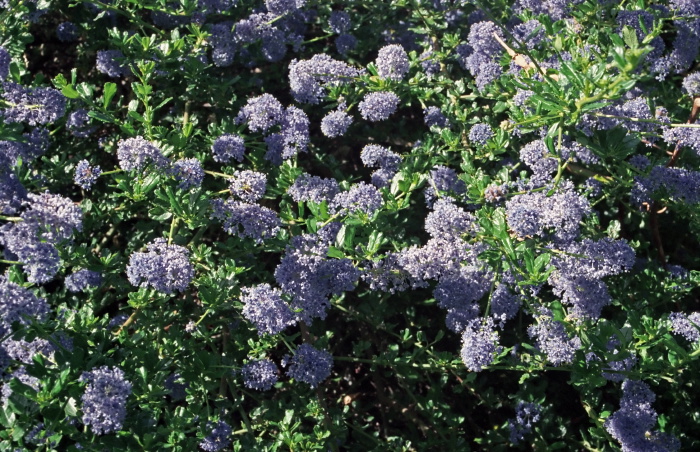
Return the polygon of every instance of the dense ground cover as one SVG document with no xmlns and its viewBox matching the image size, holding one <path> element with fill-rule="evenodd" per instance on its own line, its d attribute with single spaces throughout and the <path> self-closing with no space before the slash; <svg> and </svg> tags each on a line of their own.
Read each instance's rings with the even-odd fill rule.
<svg viewBox="0 0 700 452">
<path fill-rule="evenodd" d="M 700 3 L 690 0 L 578 1 L 554 0 L 335 0 L 0 0 L 0 297 L 0 450 L 397 450 L 599 450 L 662 451 L 699 449 L 700 263 L 700 122 Z"/>
</svg>

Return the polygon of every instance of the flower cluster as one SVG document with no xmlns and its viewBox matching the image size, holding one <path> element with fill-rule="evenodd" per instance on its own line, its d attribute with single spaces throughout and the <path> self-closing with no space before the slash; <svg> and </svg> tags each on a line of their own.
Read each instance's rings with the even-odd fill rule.
<svg viewBox="0 0 700 452">
<path fill-rule="evenodd" d="M 344 104 L 340 104 L 338 109 L 328 113 L 322 118 L 321 125 L 321 130 L 324 135 L 330 138 L 332 138 L 344 135 L 353 121 L 353 117 L 344 111 Z"/>
<path fill-rule="evenodd" d="M 333 360 L 331 354 L 324 350 L 320 350 L 306 343 L 299 346 L 293 356 L 289 361 L 288 366 L 287 375 L 297 380 L 308 384 L 313 388 L 317 387 L 321 382 L 330 376 Z"/>
<path fill-rule="evenodd" d="M 212 145 L 212 151 L 214 160 L 218 162 L 227 163 L 232 159 L 242 162 L 245 151 L 245 146 L 243 138 L 237 135 L 229 134 L 223 134 L 216 139 Z"/>
<path fill-rule="evenodd" d="M 335 179 L 326 179 L 304 173 L 302 173 L 289 188 L 287 192 L 295 202 L 306 202 L 310 201 L 318 203 L 332 200 L 340 190 L 338 183 Z"/>
<path fill-rule="evenodd" d="M 685 313 L 674 312 L 669 315 L 669 319 L 672 324 L 672 328 L 674 333 L 682 336 L 690 342 L 695 343 L 700 342 L 700 312 L 695 312 L 686 315 Z"/>
<path fill-rule="evenodd" d="M 372 92 L 365 95 L 363 100 L 359 103 L 358 108 L 363 119 L 373 122 L 382 121 L 387 119 L 395 112 L 399 105 L 400 99 L 397 95 L 392 92 L 382 91 L 377 92 Z"/>
<path fill-rule="evenodd" d="M 532 430 L 533 425 L 539 421 L 542 413 L 542 406 L 536 403 L 520 401 L 516 408 L 516 415 L 515 419 L 509 419 L 508 423 L 508 427 L 510 431 L 510 442 L 516 445 L 528 435 Z"/>
<path fill-rule="evenodd" d="M 393 44 L 382 47 L 379 51 L 378 56 L 375 62 L 379 76 L 383 78 L 392 80 L 399 81 L 405 76 L 409 69 L 409 62 L 407 53 L 401 45 L 397 44 Z"/>
<path fill-rule="evenodd" d="M 160 169 L 165 169 L 169 167 L 170 163 L 159 148 L 152 143 L 140 136 L 120 140 L 117 145 L 117 157 L 121 168 L 126 171 L 141 171 L 150 165 Z"/>
<path fill-rule="evenodd" d="M 269 359 L 251 361 L 242 367 L 241 372 L 244 379 L 244 383 L 247 388 L 263 391 L 271 389 L 278 379 L 278 373 L 277 366 Z"/>
<path fill-rule="evenodd" d="M 495 355 L 499 353 L 503 349 L 498 344 L 499 336 L 496 330 L 492 318 L 485 319 L 477 318 L 468 322 L 462 334 L 462 346 L 460 354 L 463 361 L 468 370 L 477 372 L 488 366 L 495 359 Z"/>
<path fill-rule="evenodd" d="M 4 336 L 11 332 L 12 324 L 16 322 L 25 325 L 29 324 L 32 320 L 41 321 L 45 319 L 50 311 L 49 304 L 42 298 L 37 297 L 34 293 L 8 280 L 6 275 L 0 276 L 0 336 Z"/>
<path fill-rule="evenodd" d="M 296 323 L 295 315 L 287 303 L 282 299 L 282 295 L 280 289 L 273 289 L 267 282 L 253 287 L 242 289 L 241 301 L 244 305 L 242 313 L 247 320 L 254 324 L 258 331 L 258 335 L 269 334 L 276 334 L 281 332 L 286 328 Z"/>
<path fill-rule="evenodd" d="M 86 269 L 81 269 L 71 274 L 66 277 L 64 282 L 67 289 L 71 292 L 80 292 L 85 290 L 89 287 L 92 287 L 100 285 L 102 281 L 102 275 L 98 272 Z"/>
<path fill-rule="evenodd" d="M 221 420 L 215 424 L 211 423 L 207 423 L 207 431 L 209 432 L 205 438 L 199 443 L 199 447 L 206 452 L 216 452 L 228 447 L 231 443 L 232 430 L 229 424 Z"/>
<path fill-rule="evenodd" d="M 175 179 L 179 181 L 178 187 L 184 190 L 188 190 L 192 188 L 196 188 L 200 187 L 204 177 L 204 171 L 199 160 L 195 158 L 185 158 L 177 161 L 172 165 L 172 169 Z"/>
<path fill-rule="evenodd" d="M 145 287 L 150 286 L 160 292 L 171 294 L 176 291 L 181 292 L 185 290 L 194 276 L 194 269 L 188 258 L 189 254 L 188 250 L 181 246 L 167 243 L 165 238 L 157 238 L 147 245 L 147 252 L 136 252 L 131 255 L 126 270 L 128 279 L 131 285 Z"/>
<path fill-rule="evenodd" d="M 382 195 L 375 186 L 367 184 L 363 182 L 359 182 L 351 187 L 349 191 L 336 194 L 330 206 L 330 210 L 335 213 L 340 212 L 352 214 L 361 212 L 370 216 L 376 211 L 382 207 L 384 203 Z"/>
<path fill-rule="evenodd" d="M 294 59 L 289 65 L 289 82 L 292 95 L 297 102 L 304 103 L 317 104 L 325 97 L 328 87 L 335 86 L 349 82 L 360 75 L 361 71 L 343 62 L 335 60 L 326 54 L 316 54 L 311 59 L 298 61 Z"/>
<path fill-rule="evenodd" d="M 605 428 L 621 445 L 623 451 L 628 452 L 647 450 L 675 451 L 680 449 L 680 443 L 677 438 L 669 434 L 656 431 L 651 431 L 656 424 L 657 414 L 651 405 L 656 397 L 647 384 L 641 381 L 625 380 L 622 385 L 623 396 L 620 401 L 620 409 L 605 420 Z"/>
<path fill-rule="evenodd" d="M 39 124 L 48 124 L 54 122 L 65 114 L 66 106 L 66 99 L 61 92 L 55 89 L 39 87 L 35 88 L 28 88 L 13 82 L 6 82 L 2 84 L 3 90 L 2 97 L 7 107 L 0 113 L 4 119 L 5 123 L 25 122 L 33 126 Z"/>
<path fill-rule="evenodd" d="M 125 379 L 125 374 L 120 368 L 103 366 L 82 374 L 79 381 L 88 383 L 82 398 L 83 423 L 90 428 L 93 433 L 100 435 L 117 432 L 122 429 L 126 416 L 126 401 L 132 390 L 132 384 Z"/>
<path fill-rule="evenodd" d="M 261 243 L 268 238 L 274 237 L 280 229 L 281 222 L 276 212 L 266 207 L 255 204 L 229 199 L 225 201 L 218 199 L 212 200 L 212 212 L 211 217 L 223 222 L 223 229 L 230 234 L 235 235 L 241 238 L 251 238 L 257 243 Z"/>
<path fill-rule="evenodd" d="M 336 223 L 327 226 L 316 234 L 306 234 L 294 237 L 290 245 L 286 248 L 285 253 L 280 263 L 275 270 L 275 279 L 285 293 L 292 297 L 292 307 L 297 313 L 297 319 L 307 322 L 316 317 L 323 319 L 330 304 L 328 297 L 332 295 L 339 295 L 344 292 L 353 290 L 360 273 L 354 266 L 350 259 L 333 259 L 327 257 L 330 241 L 335 239 L 337 232 Z"/>
</svg>

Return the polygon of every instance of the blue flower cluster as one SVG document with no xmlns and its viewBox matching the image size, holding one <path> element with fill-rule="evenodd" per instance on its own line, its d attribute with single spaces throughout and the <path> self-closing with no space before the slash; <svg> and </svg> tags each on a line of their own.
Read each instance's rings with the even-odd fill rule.
<svg viewBox="0 0 700 452">
<path fill-rule="evenodd" d="M 385 79 L 396 81 L 400 81 L 407 73 L 409 69 L 409 61 L 407 53 L 400 44 L 392 44 L 383 47 L 379 50 L 377 58 L 375 62 L 379 76 Z"/>
<path fill-rule="evenodd" d="M 170 161 L 163 155 L 161 150 L 152 143 L 137 135 L 137 137 L 120 140 L 117 145 L 117 157 L 121 168 L 126 171 L 141 171 L 150 165 L 162 170 L 170 168 Z"/>
<path fill-rule="evenodd" d="M 100 435 L 117 432 L 122 429 L 126 416 L 126 403 L 132 389 L 132 384 L 126 380 L 123 370 L 117 367 L 102 366 L 83 373 L 78 381 L 88 382 L 82 398 L 83 423 L 90 428 L 93 433 Z"/>
<path fill-rule="evenodd" d="M 145 287 L 150 286 L 160 292 L 171 294 L 176 291 L 181 292 L 185 290 L 194 276 L 194 269 L 188 258 L 189 254 L 188 250 L 180 245 L 168 244 L 165 238 L 155 238 L 147 247 L 147 252 L 136 252 L 131 255 L 126 270 L 128 279 L 131 285 Z"/>
<path fill-rule="evenodd" d="M 363 100 L 359 103 L 358 108 L 363 119 L 373 122 L 382 121 L 387 119 L 395 112 L 399 105 L 400 99 L 394 92 L 382 91 L 369 93 L 364 96 Z"/>
<path fill-rule="evenodd" d="M 258 331 L 258 335 L 270 334 L 274 335 L 279 333 L 289 326 L 296 324 L 295 315 L 287 303 L 283 300 L 281 291 L 276 288 L 273 289 L 268 283 L 263 283 L 256 286 L 242 289 L 241 301 L 244 305 L 242 312 L 244 317 L 254 325 Z"/>
<path fill-rule="evenodd" d="M 325 201 L 331 201 L 340 191 L 339 185 L 335 179 L 326 179 L 304 173 L 295 180 L 295 182 L 288 188 L 287 192 L 295 202 L 306 202 L 310 201 L 318 203 Z"/>
<path fill-rule="evenodd" d="M 333 360 L 332 355 L 324 350 L 320 350 L 308 344 L 304 343 L 298 347 L 295 353 L 288 363 L 287 375 L 294 379 L 308 384 L 313 388 L 317 387 L 320 383 L 330 376 Z"/>
<path fill-rule="evenodd" d="M 244 379 L 244 383 L 247 388 L 263 391 L 271 389 L 278 380 L 278 368 L 270 359 L 252 360 L 242 367 L 241 372 Z"/>
<path fill-rule="evenodd" d="M 6 106 L 0 113 L 6 123 L 25 122 L 32 126 L 39 124 L 48 124 L 54 122 L 65 114 L 66 106 L 66 99 L 61 92 L 55 89 L 42 87 L 32 88 L 25 87 L 13 82 L 6 82 L 2 84 L 3 88 L 2 97 Z"/>
<path fill-rule="evenodd" d="M 83 159 L 76 166 L 74 174 L 74 180 L 77 185 L 86 190 L 90 190 L 100 176 L 102 172 L 101 168 L 98 166 L 91 166 L 87 160 Z"/>
<path fill-rule="evenodd" d="M 212 148 L 213 157 L 216 162 L 227 163 L 232 159 L 242 162 L 245 151 L 245 146 L 243 138 L 237 135 L 229 134 L 223 134 L 216 139 L 213 144 L 211 150 Z"/>
<path fill-rule="evenodd" d="M 333 223 L 327 226 L 316 234 L 306 234 L 294 237 L 287 248 L 281 261 L 275 270 L 275 278 L 284 293 L 292 297 L 291 304 L 299 320 L 308 322 L 317 317 L 324 319 L 326 315 L 326 310 L 330 305 L 329 296 L 353 290 L 361 272 L 355 267 L 349 258 L 335 259 L 327 257 L 331 241 L 335 239 L 339 224 Z"/>
<path fill-rule="evenodd" d="M 657 414 L 651 405 L 656 397 L 647 384 L 641 381 L 625 380 L 622 385 L 623 394 L 620 403 L 620 409 L 605 420 L 605 429 L 621 444 L 623 452 L 652 451 L 665 451 L 672 452 L 680 449 L 680 441 L 672 435 L 652 430 L 656 424 Z"/>
<path fill-rule="evenodd" d="M 222 420 L 221 420 L 216 423 L 207 422 L 207 429 L 208 433 L 206 437 L 199 443 L 199 447 L 206 452 L 216 452 L 226 448 L 231 444 L 232 429 L 229 424 Z"/>
<path fill-rule="evenodd" d="M 326 54 L 317 54 L 308 60 L 293 60 L 289 65 L 289 82 L 292 95 L 297 102 L 303 103 L 318 104 L 325 96 L 329 87 L 350 82 L 361 74 L 361 71 L 343 62 L 335 60 Z"/>
<path fill-rule="evenodd" d="M 471 371 L 477 372 L 488 366 L 502 349 L 498 344 L 499 336 L 492 319 L 475 318 L 467 323 L 462 335 L 462 346 L 460 355 L 467 369 Z"/>
<path fill-rule="evenodd" d="M 98 272 L 86 269 L 80 269 L 66 277 L 64 282 L 67 289 L 71 292 L 80 292 L 85 290 L 89 287 L 99 286 L 102 281 L 102 275 Z"/>
<path fill-rule="evenodd" d="M 510 440 L 515 446 L 522 440 L 532 431 L 533 425 L 539 421 L 541 417 L 543 407 L 539 404 L 531 402 L 519 401 L 516 407 L 516 418 L 508 420 L 508 426 L 510 433 Z"/>
<path fill-rule="evenodd" d="M 330 138 L 334 138 L 345 134 L 352 123 L 353 119 L 345 110 L 345 104 L 339 104 L 338 109 L 328 113 L 322 118 L 321 125 L 321 130 L 324 135 Z"/>
</svg>

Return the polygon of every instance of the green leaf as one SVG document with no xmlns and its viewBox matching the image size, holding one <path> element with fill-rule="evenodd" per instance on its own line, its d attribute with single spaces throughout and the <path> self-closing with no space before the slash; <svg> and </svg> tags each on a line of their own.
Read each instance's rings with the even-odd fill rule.
<svg viewBox="0 0 700 452">
<path fill-rule="evenodd" d="M 112 82 L 106 82 L 103 88 L 103 106 L 106 110 L 117 91 L 117 85 Z"/>
<path fill-rule="evenodd" d="M 61 88 L 61 93 L 66 97 L 70 99 L 76 99 L 80 97 L 80 95 L 73 87 L 69 85 L 66 85 Z"/>
</svg>

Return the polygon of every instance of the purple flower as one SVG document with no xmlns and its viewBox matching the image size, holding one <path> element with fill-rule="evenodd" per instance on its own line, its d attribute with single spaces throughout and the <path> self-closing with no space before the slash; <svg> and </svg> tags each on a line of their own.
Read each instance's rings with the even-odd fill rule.
<svg viewBox="0 0 700 452">
<path fill-rule="evenodd" d="M 231 444 L 232 430 L 228 423 L 220 420 L 215 424 L 208 422 L 207 425 L 208 435 L 199 443 L 199 447 L 206 452 L 216 452 L 226 448 Z"/>
<path fill-rule="evenodd" d="M 539 421 L 541 416 L 542 408 L 540 404 L 528 402 L 520 401 L 516 408 L 516 418 L 508 421 L 508 427 L 510 431 L 510 441 L 515 445 L 517 445 L 519 441 L 524 439 L 526 435 L 531 432 L 533 424 Z"/>
<path fill-rule="evenodd" d="M 438 199 L 433 206 L 433 211 L 428 214 L 425 220 L 425 229 L 433 238 L 449 238 L 458 239 L 464 234 L 475 233 L 475 217 L 454 204 L 450 199 Z"/>
<path fill-rule="evenodd" d="M 700 96 L 700 72 L 694 72 L 687 75 L 683 80 L 682 84 L 683 90 L 691 96 Z"/>
<path fill-rule="evenodd" d="M 26 190 L 15 173 L 7 171 L 4 172 L 0 171 L 0 215 L 14 215 L 20 208 L 27 195 Z"/>
<path fill-rule="evenodd" d="M 97 52 L 96 68 L 100 72 L 114 78 L 120 77 L 131 73 L 126 65 L 117 61 L 118 60 L 124 60 L 125 56 L 120 50 L 104 50 Z"/>
<path fill-rule="evenodd" d="M 251 131 L 260 131 L 265 132 L 273 126 L 281 123 L 285 115 L 284 109 L 281 103 L 273 96 L 269 94 L 264 94 L 260 96 L 249 98 L 246 105 L 242 107 L 236 119 L 237 123 L 246 123 Z"/>
<path fill-rule="evenodd" d="M 523 238 L 530 236 L 541 235 L 548 229 L 553 229 L 556 237 L 569 240 L 575 238 L 579 232 L 579 224 L 582 218 L 591 212 L 591 207 L 586 198 L 574 192 L 572 187 L 567 184 L 561 184 L 560 191 L 549 196 L 544 192 L 532 192 L 514 196 L 506 202 L 506 210 L 508 225 L 517 235 Z"/>
<path fill-rule="evenodd" d="M 466 185 L 463 181 L 459 179 L 457 174 L 453 169 L 438 165 L 433 168 L 430 172 L 431 182 L 425 190 L 426 203 L 431 207 L 438 195 L 447 194 L 453 194 L 460 195 L 466 192 Z"/>
<path fill-rule="evenodd" d="M 392 92 L 381 91 L 379 92 L 372 92 L 365 95 L 363 100 L 359 103 L 358 108 L 360 111 L 362 117 L 366 120 L 373 122 L 385 120 L 397 110 L 400 100 L 400 98 Z"/>
<path fill-rule="evenodd" d="M 680 335 L 692 343 L 700 342 L 700 312 L 694 312 L 688 315 L 680 312 L 674 312 L 669 315 L 669 319 L 672 324 L 672 330 L 674 334 Z"/>
<path fill-rule="evenodd" d="M 77 39 L 78 29 L 74 23 L 70 22 L 61 22 L 56 28 L 56 35 L 60 42 L 72 42 Z"/>
<path fill-rule="evenodd" d="M 0 276 L 0 336 L 4 336 L 11 332 L 11 327 L 14 322 L 18 322 L 23 325 L 27 325 L 34 320 L 41 322 L 46 318 L 50 311 L 50 307 L 44 299 L 38 297 L 32 292 L 8 280 L 6 275 Z"/>
<path fill-rule="evenodd" d="M 324 179 L 317 176 L 313 176 L 303 172 L 288 189 L 287 192 L 295 202 L 306 202 L 310 201 L 318 203 L 325 201 L 331 201 L 340 191 L 338 183 L 335 179 Z"/>
<path fill-rule="evenodd" d="M 303 7 L 306 0 L 265 0 L 265 5 L 270 13 L 277 15 L 282 15 L 287 14 L 293 12 L 302 7 Z"/>
<path fill-rule="evenodd" d="M 549 362 L 556 366 L 563 364 L 569 364 L 573 361 L 575 353 L 581 346 L 581 340 L 577 337 L 570 338 L 562 323 L 553 319 L 551 311 L 545 309 L 541 309 L 536 323 L 528 327 L 528 335 L 536 340 L 536 345 L 538 350 L 546 355 Z"/>
<path fill-rule="evenodd" d="M 397 171 L 402 160 L 400 155 L 391 151 L 387 148 L 377 145 L 365 145 L 360 154 L 360 157 L 364 165 L 368 167 L 378 167 L 386 170 L 393 171 Z"/>
<path fill-rule="evenodd" d="M 440 63 L 433 56 L 432 51 L 426 51 L 420 55 L 420 63 L 423 70 L 426 76 L 430 78 L 436 76 L 440 71 Z"/>
<path fill-rule="evenodd" d="M 501 329 L 506 321 L 515 317 L 519 310 L 521 305 L 521 301 L 522 297 L 511 292 L 506 284 L 498 283 L 493 291 L 491 295 L 491 315 L 495 320 L 500 321 Z"/>
<path fill-rule="evenodd" d="M 22 269 L 28 276 L 28 282 L 40 284 L 50 281 L 60 268 L 60 260 L 58 252 L 53 243 L 41 242 L 39 225 L 22 222 L 20 223 L 6 224 L 0 230 L 0 241 L 5 247 L 6 251 L 16 256 L 16 260 L 24 263 Z"/>
<path fill-rule="evenodd" d="M 449 126 L 449 121 L 440 110 L 439 108 L 434 106 L 430 106 L 423 110 L 425 124 L 429 127 L 433 127 L 444 128 Z"/>
<path fill-rule="evenodd" d="M 3 85 L 3 90 L 2 97 L 8 107 L 1 112 L 5 123 L 25 122 L 32 126 L 39 124 L 46 124 L 54 122 L 65 114 L 66 104 L 66 99 L 61 92 L 55 89 L 43 87 L 27 88 L 12 82 L 5 82 Z"/>
<path fill-rule="evenodd" d="M 470 321 L 467 325 L 462 334 L 462 348 L 460 354 L 463 361 L 468 370 L 475 372 L 480 371 L 492 363 L 496 356 L 503 349 L 498 345 L 499 335 L 493 323 L 493 319 L 476 318 Z"/>
<path fill-rule="evenodd" d="M 147 245 L 147 252 L 136 252 L 131 255 L 126 270 L 128 279 L 131 285 L 145 287 L 150 286 L 160 292 L 171 294 L 175 291 L 181 292 L 185 290 L 194 276 L 194 269 L 188 258 L 189 254 L 188 250 L 181 246 L 172 244 L 168 245 L 165 238 L 157 238 Z"/>
<path fill-rule="evenodd" d="M 89 125 L 90 121 L 90 118 L 86 109 L 78 109 L 70 114 L 66 123 L 66 126 L 73 136 L 80 138 L 86 138 L 96 130 L 96 127 Z"/>
<path fill-rule="evenodd" d="M 622 385 L 623 396 L 620 401 L 620 409 L 605 420 L 605 429 L 622 445 L 622 450 L 626 452 L 643 451 L 675 451 L 680 449 L 680 442 L 672 435 L 655 431 L 651 431 L 656 424 L 657 414 L 651 405 L 655 399 L 655 395 L 650 389 L 648 385 L 640 381 L 625 380 Z"/>
<path fill-rule="evenodd" d="M 237 135 L 229 134 L 223 134 L 214 141 L 212 148 L 213 157 L 215 161 L 223 163 L 228 163 L 232 158 L 240 162 L 242 162 L 245 151 L 245 147 L 243 138 Z"/>
<path fill-rule="evenodd" d="M 132 384 L 125 379 L 124 371 L 116 367 L 103 366 L 82 374 L 79 381 L 88 383 L 82 398 L 83 423 L 91 429 L 93 433 L 100 435 L 117 432 L 122 429 L 126 414 L 126 401 L 132 390 Z"/>
<path fill-rule="evenodd" d="M 212 62 L 218 67 L 227 67 L 232 64 L 236 52 L 238 48 L 234 33 L 232 30 L 234 24 L 230 21 L 223 22 L 210 25 L 209 30 L 210 36 L 209 41 L 212 48 Z"/>
<path fill-rule="evenodd" d="M 76 166 L 74 174 L 74 180 L 77 185 L 86 190 L 90 190 L 95 183 L 102 172 L 101 168 L 98 166 L 91 166 L 87 160 L 81 160 Z"/>
<path fill-rule="evenodd" d="M 353 121 L 352 117 L 344 111 L 344 104 L 336 110 L 329 112 L 322 118 L 321 125 L 321 130 L 324 135 L 328 137 L 333 138 L 344 135 Z"/>
<path fill-rule="evenodd" d="M 343 11 L 332 11 L 329 18 L 328 23 L 330 28 L 333 33 L 340 34 L 344 33 L 350 30 L 351 24 L 351 20 L 349 14 Z"/>
<path fill-rule="evenodd" d="M 409 62 L 407 53 L 401 45 L 397 44 L 392 44 L 382 47 L 379 51 L 378 56 L 375 62 L 378 74 L 381 78 L 399 81 L 405 76 L 409 69 Z"/>
<path fill-rule="evenodd" d="M 295 314 L 281 296 L 282 292 L 278 289 L 273 289 L 267 282 L 253 287 L 242 289 L 241 301 L 244 305 L 243 311 L 243 316 L 249 321 L 254 324 L 257 329 L 260 336 L 267 334 L 273 335 L 281 332 L 287 327 L 296 324 Z"/>
<path fill-rule="evenodd" d="M 270 209 L 265 207 L 240 201 L 230 199 L 226 201 L 216 199 L 212 201 L 213 211 L 211 217 L 223 221 L 223 229 L 230 234 L 235 235 L 241 238 L 251 238 L 257 243 L 261 243 L 266 239 L 275 236 L 279 230 L 281 223 L 277 213 Z"/>
<path fill-rule="evenodd" d="M 329 209 L 334 213 L 341 212 L 351 214 L 362 212 L 369 216 L 382 207 L 384 203 L 381 193 L 373 186 L 363 182 L 359 182 L 351 187 L 349 191 L 338 193 L 333 199 Z"/>
<path fill-rule="evenodd" d="M 337 86 L 347 82 L 361 74 L 359 70 L 354 68 L 343 62 L 335 60 L 325 54 L 317 54 L 308 60 L 292 60 L 289 66 L 289 79 L 291 92 L 296 101 L 302 103 L 318 104 L 320 100 L 326 96 L 326 87 Z"/>
<path fill-rule="evenodd" d="M 492 184 L 487 187 L 484 191 L 484 197 L 485 201 L 494 204 L 504 200 L 508 192 L 508 187 L 505 185 L 498 185 Z"/>
<path fill-rule="evenodd" d="M 287 375 L 299 381 L 305 382 L 314 388 L 324 380 L 330 376 L 333 360 L 331 354 L 324 350 L 319 350 L 306 343 L 299 346 L 289 363 L 289 368 L 287 371 Z"/>
<path fill-rule="evenodd" d="M 278 370 L 276 365 L 269 359 L 263 359 L 251 361 L 242 367 L 241 372 L 244 379 L 244 383 L 247 388 L 254 389 L 261 391 L 269 390 L 278 381 Z"/>
<path fill-rule="evenodd" d="M 267 143 L 268 149 L 265 158 L 277 164 L 281 164 L 282 159 L 287 159 L 293 157 L 299 152 L 306 152 L 310 140 L 309 135 L 309 122 L 308 118 L 304 112 L 296 107 L 290 106 L 286 110 L 280 123 L 281 127 L 280 132 L 269 135 L 263 140 Z"/>
<path fill-rule="evenodd" d="M 520 160 L 528 166 L 533 171 L 533 175 L 531 179 L 531 182 L 539 186 L 543 185 L 550 180 L 558 168 L 558 163 L 556 159 L 550 156 L 546 145 L 543 140 L 536 140 L 525 145 L 520 151 Z"/>
<path fill-rule="evenodd" d="M 98 286 L 102 281 L 102 275 L 98 272 L 85 269 L 81 269 L 66 277 L 64 282 L 67 289 L 71 292 L 79 292 L 83 291 L 89 287 Z"/>
<path fill-rule="evenodd" d="M 11 57 L 8 51 L 4 47 L 0 47 L 0 81 L 5 80 L 9 74 L 11 61 Z"/>
<path fill-rule="evenodd" d="M 158 168 L 163 169 L 167 168 L 170 162 L 162 153 L 160 149 L 150 142 L 140 136 L 120 140 L 117 145 L 117 155 L 120 167 L 127 172 L 133 170 L 140 171 L 151 164 Z"/>
<path fill-rule="evenodd" d="M 180 159 L 173 164 L 172 170 L 175 177 L 179 182 L 178 187 L 184 190 L 188 190 L 191 188 L 196 188 L 200 187 L 204 176 L 204 171 L 199 160 L 195 158 L 188 158 L 184 159 Z"/>
<path fill-rule="evenodd" d="M 189 385 L 183 378 L 179 373 L 173 373 L 167 377 L 163 384 L 164 389 L 168 390 L 170 397 L 174 400 L 180 400 L 185 399 L 186 395 L 186 391 Z"/>
<path fill-rule="evenodd" d="M 635 185 L 630 193 L 630 197 L 633 203 L 640 205 L 651 202 L 655 196 L 664 195 L 674 201 L 678 201 L 690 204 L 696 204 L 700 202 L 700 172 L 697 172 L 680 168 L 661 166 L 655 166 L 646 177 L 641 176 L 635 177 Z"/>
<path fill-rule="evenodd" d="M 55 361 L 54 359 L 56 348 L 52 343 L 45 339 L 37 338 L 29 342 L 22 339 L 16 340 L 9 338 L 4 341 L 3 346 L 8 355 L 13 359 L 21 362 L 25 364 L 31 364 L 35 355 L 41 355 L 51 361 Z"/>
<path fill-rule="evenodd" d="M 31 193 L 27 195 L 30 201 L 29 208 L 22 213 L 21 216 L 25 223 L 38 229 L 40 237 L 53 244 L 70 238 L 74 232 L 82 230 L 82 210 L 70 199 L 56 194 L 52 194 L 47 191 L 39 195 Z"/>
<path fill-rule="evenodd" d="M 345 56 L 350 51 L 354 49 L 357 45 L 357 38 L 352 35 L 347 33 L 343 33 L 336 38 L 334 42 L 338 53 Z"/>
<path fill-rule="evenodd" d="M 361 273 L 354 266 L 351 260 L 346 258 L 338 259 L 329 258 L 328 253 L 330 241 L 335 239 L 337 232 L 323 228 L 316 234 L 306 234 L 294 237 L 291 244 L 286 248 L 285 253 L 280 263 L 275 270 L 275 279 L 284 292 L 292 297 L 291 305 L 298 319 L 307 322 L 316 317 L 325 318 L 327 309 L 330 304 L 328 297 L 332 295 L 339 295 L 346 291 L 352 291 Z"/>
<path fill-rule="evenodd" d="M 254 203 L 263 196 L 266 190 L 266 186 L 267 176 L 263 173 L 247 170 L 235 171 L 231 180 L 229 187 L 229 189 L 233 195 L 248 203 Z"/>
<path fill-rule="evenodd" d="M 473 126 L 470 130 L 468 138 L 470 142 L 475 143 L 479 145 L 485 145 L 488 140 L 494 136 L 494 134 L 491 127 L 487 124 L 480 123 Z"/>
</svg>

